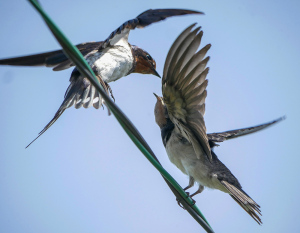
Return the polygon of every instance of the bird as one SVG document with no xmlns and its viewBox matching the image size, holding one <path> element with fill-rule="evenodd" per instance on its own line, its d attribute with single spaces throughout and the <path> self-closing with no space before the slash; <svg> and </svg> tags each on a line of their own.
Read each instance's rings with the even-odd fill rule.
<svg viewBox="0 0 300 233">
<path fill-rule="evenodd" d="M 191 198 L 203 191 L 205 187 L 219 190 L 230 195 L 258 224 L 262 224 L 260 206 L 243 190 L 241 185 L 238 180 L 224 164 L 219 159 L 213 150 L 217 143 L 259 131 L 268 127 L 284 119 L 283 117 L 268 123 L 252 127 L 217 133 L 207 134 L 204 118 L 205 108 L 205 100 L 207 96 L 207 89 L 208 81 L 206 78 L 209 71 L 207 64 L 210 58 L 209 56 L 205 57 L 211 45 L 209 44 L 197 51 L 200 45 L 203 34 L 201 27 L 194 28 L 196 23 L 187 28 L 180 34 L 172 45 L 167 55 L 164 66 L 162 81 L 162 98 L 154 93 L 156 97 L 156 103 L 154 108 L 155 122 L 159 126 L 161 133 L 162 141 L 170 161 L 183 173 L 189 176 L 189 182 L 188 186 L 184 188 L 185 191 L 192 187 L 196 181 L 199 185 L 196 192 L 190 195 L 187 193 Z"/>
<path fill-rule="evenodd" d="M 177 16 L 191 14 L 204 14 L 203 12 L 191 10 L 179 9 L 150 9 L 140 14 L 135 18 L 125 22 L 108 36 L 106 40 L 97 42 L 87 42 L 76 45 L 91 67 L 100 83 L 108 95 L 110 94 L 115 101 L 111 88 L 108 83 L 119 79 L 132 73 L 151 74 L 160 77 L 156 69 L 156 63 L 149 53 L 137 46 L 131 45 L 128 41 L 129 31 L 138 28 L 143 28 L 152 24 L 173 16 Z M 77 109 L 82 107 L 87 108 L 93 106 L 96 110 L 105 104 L 100 94 L 90 82 L 87 78 L 82 75 L 75 67 L 71 74 L 70 83 L 65 93 L 63 102 L 51 120 L 31 143 L 26 148 L 50 128 L 63 113 L 68 108 L 73 106 Z M 53 71 L 60 71 L 74 66 L 73 62 L 64 54 L 63 49 L 54 51 L 26 56 L 4 59 L 0 60 L 0 65 L 25 66 L 40 66 L 53 67 Z"/>
</svg>

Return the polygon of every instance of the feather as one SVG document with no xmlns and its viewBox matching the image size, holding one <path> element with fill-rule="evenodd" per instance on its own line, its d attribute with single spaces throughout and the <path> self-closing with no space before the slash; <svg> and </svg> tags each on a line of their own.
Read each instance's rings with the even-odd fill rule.
<svg viewBox="0 0 300 233">
<path fill-rule="evenodd" d="M 261 216 L 260 206 L 251 198 L 243 191 L 231 184 L 226 181 L 220 181 L 223 186 L 227 189 L 230 194 L 231 197 L 248 213 L 258 224 L 262 224 L 262 222 L 259 216 L 260 214 Z"/>
<path fill-rule="evenodd" d="M 196 24 L 197 23 L 193 24 L 182 32 L 177 38 L 170 48 L 165 61 L 163 75 L 162 83 L 164 84 L 166 78 L 167 72 L 167 71 L 169 68 L 172 58 L 178 47 L 181 43 L 186 37 L 190 32 L 192 28 L 196 25 Z"/>
<path fill-rule="evenodd" d="M 0 65 L 26 66 L 39 66 L 54 67 L 53 69 L 54 71 L 58 71 L 66 69 L 71 67 L 75 65 L 68 58 L 64 53 L 63 50 L 54 50 L 56 51 L 52 51 L 44 53 L 31 55 L 0 60 Z M 88 42 L 76 45 L 76 46 L 82 54 L 84 56 L 96 50 L 101 46 L 103 42 L 99 41 L 101 42 Z"/>
<path fill-rule="evenodd" d="M 233 130 L 222 132 L 216 133 L 212 133 L 208 134 L 209 141 L 210 140 L 214 142 L 223 142 L 223 141 L 235 138 L 257 132 L 275 124 L 279 122 L 280 122 L 286 118 L 285 116 L 284 116 L 277 119 L 267 123 L 251 127 Z"/>
<path fill-rule="evenodd" d="M 204 50 L 199 50 L 202 52 L 196 52 L 200 44 L 203 33 L 202 31 L 199 32 L 200 28 L 191 31 L 192 25 L 185 30 L 176 40 L 169 51 L 164 68 L 164 77 L 162 81 L 163 97 L 164 102 L 171 120 L 180 132 L 184 132 L 187 138 L 193 146 L 198 159 L 202 154 L 206 154 L 210 160 L 212 159 L 209 142 L 206 133 L 206 129 L 202 112 L 205 112 L 204 104 L 207 93 L 206 91 L 207 83 L 205 80 L 208 72 L 208 68 L 204 69 L 209 59 L 201 60 L 194 60 L 202 57 L 203 58 L 210 46 L 206 46 Z"/>
<path fill-rule="evenodd" d="M 200 27 L 197 28 L 189 34 L 188 35 L 184 40 L 178 47 L 172 58 L 169 69 L 168 70 L 167 77 L 168 75 L 168 79 L 171 83 L 171 80 L 175 78 L 174 75 L 175 75 L 174 72 L 175 66 L 180 66 L 180 64 L 177 64 L 177 62 L 183 53 L 187 48 L 192 40 L 193 40 L 197 33 L 200 29 Z"/>
</svg>

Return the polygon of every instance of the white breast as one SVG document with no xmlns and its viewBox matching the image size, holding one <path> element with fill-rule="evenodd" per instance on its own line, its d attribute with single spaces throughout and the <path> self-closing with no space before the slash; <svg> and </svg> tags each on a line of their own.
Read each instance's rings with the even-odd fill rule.
<svg viewBox="0 0 300 233">
<path fill-rule="evenodd" d="M 109 82 L 115 81 L 119 79 L 124 76 L 126 76 L 132 67 L 133 63 L 133 58 L 130 46 L 128 44 L 121 46 L 113 46 L 115 47 L 105 49 L 103 52 L 98 52 L 94 54 L 87 57 L 87 59 L 90 65 L 99 72 L 101 76 L 104 81 Z"/>
</svg>

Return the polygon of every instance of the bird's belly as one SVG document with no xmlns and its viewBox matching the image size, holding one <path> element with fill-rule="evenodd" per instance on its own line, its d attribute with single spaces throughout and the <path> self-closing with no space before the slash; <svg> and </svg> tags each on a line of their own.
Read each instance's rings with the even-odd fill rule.
<svg viewBox="0 0 300 233">
<path fill-rule="evenodd" d="M 132 53 L 129 47 L 128 48 L 119 46 L 111 48 L 104 53 L 99 53 L 96 57 L 97 59 L 94 58 L 94 62 L 92 66 L 93 68 L 97 70 L 97 73 L 101 76 L 104 81 L 109 82 L 115 81 L 127 75 L 133 65 L 133 58 Z"/>
<path fill-rule="evenodd" d="M 193 148 L 191 144 L 185 144 L 181 143 L 179 138 L 177 137 L 175 133 L 172 133 L 172 134 L 166 145 L 166 151 L 171 162 L 175 165 L 185 174 L 190 175 L 189 172 L 187 165 L 187 161 L 193 160 L 194 152 Z"/>
<path fill-rule="evenodd" d="M 179 168 L 183 173 L 188 175 L 194 178 L 196 182 L 204 186 L 214 189 L 220 189 L 219 182 L 214 175 L 211 169 L 211 165 L 205 155 L 201 156 L 200 159 L 197 158 L 193 147 L 190 143 L 182 143 L 180 139 L 174 134 L 172 134 L 166 146 L 166 150 L 169 158 L 171 162 Z"/>
<path fill-rule="evenodd" d="M 220 183 L 217 179 L 217 177 L 212 172 L 210 168 L 209 161 L 205 159 L 202 161 L 196 158 L 197 159 L 192 159 L 183 161 L 183 164 L 186 170 L 188 170 L 189 175 L 193 177 L 197 183 L 198 183 L 206 187 L 213 189 L 220 189 L 219 185 Z"/>
</svg>

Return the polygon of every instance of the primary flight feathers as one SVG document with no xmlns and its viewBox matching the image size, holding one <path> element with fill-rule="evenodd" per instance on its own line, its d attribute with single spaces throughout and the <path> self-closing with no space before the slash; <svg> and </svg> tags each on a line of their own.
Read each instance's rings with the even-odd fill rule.
<svg viewBox="0 0 300 233">
<path fill-rule="evenodd" d="M 218 144 L 213 144 L 217 142 L 222 142 L 226 140 L 232 139 L 250 134 L 254 133 L 267 128 L 285 119 L 285 117 L 281 117 L 277 119 L 267 123 L 262 124 L 255 126 L 239 129 L 222 132 L 215 133 L 211 133 L 207 134 L 208 138 L 209 138 L 210 144 L 216 145 Z"/>
<path fill-rule="evenodd" d="M 204 48 L 196 52 L 200 44 L 203 33 L 199 27 L 191 32 L 190 31 L 195 25 L 191 25 L 178 37 L 171 47 L 166 59 L 165 64 L 162 82 L 162 90 L 164 103 L 167 107 L 170 119 L 180 130 L 186 139 L 192 144 L 198 158 L 204 152 L 211 161 L 212 159 L 208 138 L 206 134 L 206 129 L 204 121 L 205 103 L 205 99 L 207 95 L 206 89 L 208 82 L 206 78 L 208 71 L 206 67 L 209 57 L 203 59 L 210 47 L 210 45 L 205 46 Z"/>
</svg>

